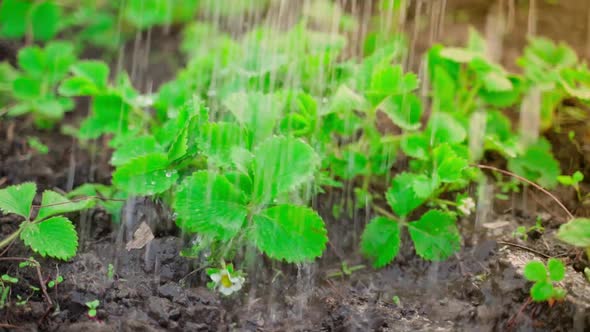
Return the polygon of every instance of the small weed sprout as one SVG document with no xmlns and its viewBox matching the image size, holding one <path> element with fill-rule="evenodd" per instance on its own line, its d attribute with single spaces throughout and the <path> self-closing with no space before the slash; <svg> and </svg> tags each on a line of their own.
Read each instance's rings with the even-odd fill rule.
<svg viewBox="0 0 590 332">
<path fill-rule="evenodd" d="M 559 259 L 550 258 L 546 265 L 539 261 L 532 261 L 526 264 L 524 271 L 524 275 L 527 280 L 535 282 L 530 290 L 530 295 L 533 300 L 537 302 L 547 301 L 551 305 L 556 301 L 560 301 L 564 299 L 566 295 L 566 291 L 563 289 L 554 285 L 555 282 L 562 281 L 565 276 L 565 266 Z"/>
<path fill-rule="evenodd" d="M 88 309 L 87 313 L 88 317 L 92 319 L 97 317 L 97 310 L 100 305 L 100 301 L 97 299 L 85 303 Z"/>
</svg>

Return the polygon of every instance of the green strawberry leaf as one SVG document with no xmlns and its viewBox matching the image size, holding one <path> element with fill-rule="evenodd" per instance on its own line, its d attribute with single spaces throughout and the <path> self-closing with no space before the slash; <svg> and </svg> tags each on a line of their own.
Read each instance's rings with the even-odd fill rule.
<svg viewBox="0 0 590 332">
<path fill-rule="evenodd" d="M 430 137 L 431 144 L 434 146 L 444 143 L 454 144 L 463 142 L 467 136 L 467 133 L 465 129 L 454 117 L 446 113 L 438 112 L 432 114 L 429 120 L 426 135 Z"/>
<path fill-rule="evenodd" d="M 578 171 L 576 171 L 572 176 L 572 181 L 573 179 L 574 183 L 578 183 L 584 180 L 584 176 L 582 172 Z"/>
<path fill-rule="evenodd" d="M 57 216 L 38 223 L 25 222 L 21 225 L 22 231 L 20 235 L 25 244 L 43 257 L 47 256 L 63 260 L 68 260 L 76 255 L 78 244 L 78 237 L 74 225 L 66 217 Z"/>
<path fill-rule="evenodd" d="M 272 135 L 277 122 L 281 115 L 280 103 L 276 96 L 272 94 L 266 94 L 258 92 L 245 93 L 239 92 L 230 95 L 224 99 L 223 104 L 230 111 L 240 124 L 249 130 L 253 134 L 252 143 L 255 145 Z"/>
<path fill-rule="evenodd" d="M 224 176 L 205 171 L 199 171 L 184 180 L 175 192 L 174 209 L 178 216 L 176 222 L 179 227 L 185 232 L 192 233 L 198 233 L 225 241 L 234 237 L 242 228 L 248 214 L 247 203 L 244 193 L 239 190 Z"/>
<path fill-rule="evenodd" d="M 279 260 L 283 259 L 288 262 L 293 263 L 310 261 L 322 255 L 328 241 L 327 232 L 322 219 L 315 211 L 307 207 L 290 205 L 279 205 L 267 209 L 258 214 L 253 217 L 254 227 L 252 234 L 253 240 L 258 249 L 271 258 Z"/>
<path fill-rule="evenodd" d="M 71 199 L 76 198 L 98 197 L 105 198 L 105 200 L 99 199 L 95 200 L 96 204 L 104 208 L 107 213 L 111 215 L 115 223 L 120 223 L 121 211 L 124 205 L 124 201 L 127 197 L 126 193 L 116 191 L 114 187 L 100 184 L 86 183 L 76 188 L 68 193 L 67 197 Z"/>
<path fill-rule="evenodd" d="M 27 20 L 30 20 L 30 30 L 32 33 L 33 40 L 46 41 L 54 38 L 60 28 L 61 12 L 60 7 L 51 1 L 44 1 L 33 5 L 28 17 Z"/>
<path fill-rule="evenodd" d="M 366 94 L 368 98 L 372 103 L 374 105 L 381 103 L 386 97 L 395 95 L 406 94 L 414 90 L 418 87 L 418 79 L 416 75 L 412 73 L 404 74 L 401 66 L 389 66 L 389 65 L 377 69 L 372 74 L 370 87 Z"/>
<path fill-rule="evenodd" d="M 554 158 L 551 152 L 551 146 L 547 141 L 542 139 L 537 142 L 536 144 L 529 146 L 523 154 L 508 160 L 508 169 L 513 172 L 528 179 L 528 180 L 536 182 L 549 189 L 554 188 L 557 184 L 557 178 L 561 172 L 558 161 Z"/>
<path fill-rule="evenodd" d="M 414 94 L 404 94 L 390 97 L 384 103 L 384 113 L 392 120 L 394 124 L 405 130 L 417 130 L 422 126 L 420 121 L 423 113 L 422 105 L 419 98 Z"/>
<path fill-rule="evenodd" d="M 17 57 L 19 67 L 23 69 L 26 73 L 33 77 L 37 78 L 41 78 L 45 71 L 45 53 L 40 47 L 36 46 L 29 46 L 19 50 Z"/>
<path fill-rule="evenodd" d="M 54 191 L 47 190 L 43 192 L 41 206 L 35 219 L 37 221 L 45 219 L 48 217 L 60 214 L 72 212 L 91 208 L 96 202 L 92 199 L 86 199 L 78 201 L 70 201 L 69 199 Z"/>
<path fill-rule="evenodd" d="M 450 214 L 436 210 L 430 210 L 421 217 L 418 221 L 412 222 L 408 225 L 408 229 L 418 255 L 425 259 L 435 261 L 440 261 L 446 259 L 460 250 L 461 238 L 458 230 L 455 224 L 455 217 Z"/>
<path fill-rule="evenodd" d="M 417 134 L 406 135 L 402 138 L 401 147 L 403 152 L 408 156 L 413 158 L 422 160 L 427 159 L 430 153 L 430 142 L 428 138 L 421 133 Z"/>
<path fill-rule="evenodd" d="M 13 93 L 16 98 L 24 100 L 37 99 L 42 96 L 42 82 L 37 79 L 26 77 L 17 77 L 12 83 L 12 89 Z"/>
<path fill-rule="evenodd" d="M 28 24 L 27 16 L 32 5 L 32 1 L 16 0 L 5 0 L 0 3 L 0 34 L 1 36 L 15 39 L 23 37 L 27 31 L 27 22 Z"/>
<path fill-rule="evenodd" d="M 176 138 L 172 143 L 168 151 L 168 158 L 170 162 L 174 162 L 184 157 L 188 153 L 189 149 L 188 140 L 189 136 L 188 131 L 189 126 L 187 126 L 181 129 Z"/>
<path fill-rule="evenodd" d="M 70 77 L 61 82 L 58 88 L 59 93 L 64 96 L 90 96 L 95 95 L 100 93 L 96 85 L 87 79 L 82 77 Z"/>
<path fill-rule="evenodd" d="M 139 195 L 152 195 L 164 192 L 170 188 L 177 180 L 179 175 L 176 170 L 169 169 L 169 162 L 166 153 L 151 153 L 131 160 L 127 163 L 118 167 L 113 174 L 113 184 L 120 189 L 130 194 Z"/>
<path fill-rule="evenodd" d="M 541 302 L 546 301 L 552 298 L 554 294 L 554 288 L 551 282 L 545 281 L 535 282 L 530 291 L 530 294 L 532 299 L 537 302 Z"/>
<path fill-rule="evenodd" d="M 226 166 L 230 165 L 231 155 L 233 149 L 237 147 L 246 147 L 249 145 L 246 133 L 246 131 L 233 123 L 227 123 L 222 122 L 218 123 L 207 123 L 203 125 L 198 133 L 197 143 L 204 154 L 208 157 L 209 161 L 222 166 Z"/>
<path fill-rule="evenodd" d="M 266 140 L 256 147 L 254 152 L 253 183 L 254 198 L 258 203 L 263 204 L 284 193 L 292 191 L 304 183 L 311 180 L 316 172 L 320 165 L 320 159 L 312 147 L 300 139 L 283 137 L 273 137 Z"/>
<path fill-rule="evenodd" d="M 526 264 L 524 270 L 524 275 L 527 280 L 537 282 L 547 281 L 547 270 L 545 266 L 542 262 L 538 261 L 531 261 Z"/>
<path fill-rule="evenodd" d="M 469 164 L 467 160 L 462 158 L 457 155 L 450 145 L 446 144 L 443 144 L 436 147 L 433 151 L 434 172 L 433 176 L 438 181 L 445 183 L 451 183 L 459 181 L 463 179 L 463 170 L 467 168 Z"/>
<path fill-rule="evenodd" d="M 557 238 L 562 241 L 571 245 L 578 247 L 586 248 L 590 247 L 590 219 L 586 218 L 577 218 L 569 221 L 568 223 L 561 225 L 557 233 Z"/>
<path fill-rule="evenodd" d="M 86 79 L 97 87 L 97 90 L 105 90 L 108 84 L 109 70 L 108 65 L 103 62 L 95 60 L 85 60 L 79 62 L 72 66 L 71 71 L 77 76 Z"/>
<path fill-rule="evenodd" d="M 549 277 L 551 281 L 557 282 L 562 281 L 565 276 L 565 267 L 563 263 L 559 260 L 554 258 L 550 258 L 547 263 L 547 268 L 549 273 Z"/>
<path fill-rule="evenodd" d="M 454 47 L 446 47 L 439 52 L 440 56 L 445 59 L 458 63 L 468 63 L 476 59 L 479 55 L 478 53 L 467 49 Z"/>
<path fill-rule="evenodd" d="M 157 143 L 153 136 L 142 136 L 140 137 L 133 138 L 124 141 L 118 146 L 116 148 L 111 158 L 110 163 L 114 166 L 121 166 L 136 158 L 149 154 L 163 152 L 163 150 Z"/>
<path fill-rule="evenodd" d="M 37 187 L 35 183 L 29 183 L 31 182 L 10 186 L 0 190 L 0 209 L 4 214 L 13 213 L 28 219 L 30 215 L 32 203 L 36 193 Z"/>
<path fill-rule="evenodd" d="M 437 188 L 437 182 L 434 180 L 423 174 L 415 176 L 413 185 L 412 187 L 417 196 L 422 199 L 426 199 L 430 197 L 434 192 Z"/>
<path fill-rule="evenodd" d="M 366 226 L 361 238 L 361 251 L 366 257 L 370 258 L 374 267 L 377 268 L 383 267 L 390 263 L 395 258 L 399 251 L 401 240 L 400 235 L 401 231 L 400 226 L 397 222 L 384 217 L 378 217 L 371 220 Z"/>
<path fill-rule="evenodd" d="M 404 217 L 410 214 L 414 210 L 425 202 L 425 198 L 420 198 L 413 189 L 415 180 L 421 176 L 411 173 L 400 173 L 393 180 L 391 188 L 386 193 L 386 198 L 388 203 L 394 212 L 399 216 Z"/>
<path fill-rule="evenodd" d="M 89 139 L 96 138 L 105 133 L 119 133 L 127 131 L 128 126 L 128 115 L 131 111 L 132 107 L 119 96 L 115 94 L 107 94 L 94 97 L 92 104 L 92 115 L 84 120 L 80 129 L 80 134 L 81 138 Z"/>
</svg>

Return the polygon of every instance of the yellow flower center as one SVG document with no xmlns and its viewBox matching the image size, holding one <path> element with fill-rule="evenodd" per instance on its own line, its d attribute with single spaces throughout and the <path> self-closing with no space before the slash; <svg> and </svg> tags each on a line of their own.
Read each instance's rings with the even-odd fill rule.
<svg viewBox="0 0 590 332">
<path fill-rule="evenodd" d="M 232 283 L 230 279 L 229 274 L 223 274 L 221 277 L 220 283 L 225 287 L 228 288 L 232 286 Z"/>
</svg>

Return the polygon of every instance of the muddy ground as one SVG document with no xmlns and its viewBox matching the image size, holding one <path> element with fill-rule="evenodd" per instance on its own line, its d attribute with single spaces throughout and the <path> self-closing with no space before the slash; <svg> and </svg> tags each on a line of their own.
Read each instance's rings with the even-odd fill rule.
<svg viewBox="0 0 590 332">
<path fill-rule="evenodd" d="M 39 286 L 39 278 L 35 269 L 18 269 L 16 262 L 2 261 L 0 271 L 22 279 L 12 291 L 10 305 L 0 310 L 0 328 L 38 331 L 364 331 L 590 331 L 590 290 L 581 272 L 589 261 L 578 252 L 553 240 L 552 235 L 565 219 L 554 203 L 539 193 L 529 190 L 506 201 L 488 199 L 475 216 L 459 221 L 465 242 L 462 251 L 446 262 L 430 263 L 417 258 L 407 240 L 394 264 L 378 272 L 366 267 L 346 277 L 327 277 L 339 270 L 343 259 L 350 266 L 366 263 L 357 253 L 360 232 L 371 215 L 365 211 L 357 211 L 353 217 L 334 220 L 331 216 L 331 203 L 342 201 L 342 194 L 334 192 L 317 198 L 316 206 L 327 221 L 331 243 L 322 259 L 313 264 L 297 266 L 273 263 L 263 258 L 246 268 L 249 283 L 240 295 L 227 299 L 205 289 L 206 278 L 194 262 L 178 256 L 184 242 L 173 230 L 157 232 L 156 237 L 145 249 L 127 251 L 119 236 L 121 231 L 101 210 L 72 215 L 81 234 L 79 255 L 67 264 L 43 259 L 41 270 L 44 282 L 61 274 L 65 281 L 49 291 L 52 305 L 38 292 L 32 292 L 28 285 Z M 40 189 L 57 188 L 66 191 L 85 182 L 109 183 L 111 170 L 103 141 L 82 148 L 70 137 L 60 134 L 59 130 L 37 131 L 28 120 L 0 121 L 0 186 L 29 181 L 36 181 Z M 527 305 L 529 284 L 521 277 L 522 266 L 530 259 L 543 260 L 550 256 L 559 257 L 569 263 L 565 285 L 570 294 L 564 303 Z M 539 1 L 539 33 L 568 41 L 584 56 L 587 45 L 584 33 L 589 2 L 569 0 L 547 10 L 545 2 Z M 449 1 L 446 19 L 435 40 L 457 43 L 465 38 L 468 22 L 485 31 L 485 20 L 494 4 L 489 1 Z M 153 88 L 173 75 L 175 62 L 161 67 L 162 55 L 144 49 L 126 52 L 118 62 L 129 70 L 143 89 Z M 548 137 L 559 147 L 556 152 L 564 172 L 589 168 L 587 153 L 577 150 L 564 135 L 552 134 Z M 502 61 L 508 63 L 521 51 L 525 34 L 523 29 L 516 29 L 506 36 Z M 169 219 L 158 204 L 140 199 L 133 210 L 138 220 Z M 520 225 L 532 226 L 541 214 L 546 235 L 531 233 L 526 241 L 512 237 L 512 232 Z M 588 216 L 588 209 L 576 204 L 572 191 L 563 190 L 556 192 L 571 211 Z M 429 25 L 420 25 L 415 46 L 417 55 L 431 42 Z M 50 147 L 50 154 L 41 155 L 26 145 L 26 136 L 37 136 Z M 7 234 L 18 227 L 18 221 L 10 216 L 0 216 L 0 232 Z M 161 49 L 173 52 L 179 33 L 172 30 L 172 37 L 162 33 Z M 85 303 L 95 299 L 101 300 L 97 319 L 88 318 Z M 16 243 L 2 257 L 28 257 L 31 253 Z M 514 26 L 526 26 L 526 10 L 516 6 Z M 66 123 L 76 123 L 86 111 L 83 105 L 68 117 Z M 422 12 L 427 15 L 438 1 L 423 2 Z M 147 61 L 138 64 L 131 56 L 147 52 Z M 26 303 L 17 306 L 15 299 L 17 294 L 30 297 Z M 583 124 L 578 124 L 577 130 L 587 132 Z M 414 31 L 410 16 L 407 30 Z M 580 141 L 581 147 L 588 147 L 588 142 Z M 562 28 L 572 32 L 563 35 Z"/>
</svg>

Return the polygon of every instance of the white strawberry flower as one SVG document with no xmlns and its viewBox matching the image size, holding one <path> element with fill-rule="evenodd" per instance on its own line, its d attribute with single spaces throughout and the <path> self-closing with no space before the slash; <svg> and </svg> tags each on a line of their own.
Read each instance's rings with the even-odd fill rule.
<svg viewBox="0 0 590 332">
<path fill-rule="evenodd" d="M 239 291 L 242 287 L 245 281 L 245 277 L 237 275 L 232 276 L 227 268 L 221 269 L 217 272 L 210 275 L 211 279 L 215 285 L 214 287 L 220 291 L 223 295 L 228 296 L 235 292 Z"/>
<path fill-rule="evenodd" d="M 474 200 L 470 197 L 466 197 L 461 200 L 459 206 L 458 204 L 457 208 L 463 215 L 468 216 L 469 216 L 476 206 Z"/>
</svg>

